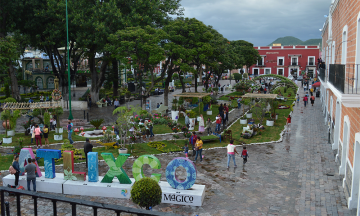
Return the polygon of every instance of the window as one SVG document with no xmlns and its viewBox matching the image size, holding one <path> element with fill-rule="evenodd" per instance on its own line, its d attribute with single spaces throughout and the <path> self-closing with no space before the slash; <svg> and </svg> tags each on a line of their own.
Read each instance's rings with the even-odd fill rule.
<svg viewBox="0 0 360 216">
<path fill-rule="evenodd" d="M 292 57 L 292 62 L 291 60 L 292 64 L 293 65 L 297 65 L 297 57 Z"/>
<path fill-rule="evenodd" d="M 310 66 L 314 66 L 315 64 L 315 56 L 309 56 L 308 59 L 308 65 Z"/>
<path fill-rule="evenodd" d="M 284 57 L 278 57 L 278 61 L 276 62 L 278 62 L 278 66 L 283 66 L 284 64 Z"/>
<path fill-rule="evenodd" d="M 282 68 L 278 68 L 278 73 L 276 74 L 281 75 L 285 75 L 283 74 L 284 70 L 283 68 Z"/>
<path fill-rule="evenodd" d="M 265 68 L 265 74 L 271 74 L 271 68 Z"/>
<path fill-rule="evenodd" d="M 342 42 L 342 47 L 341 62 L 342 64 L 346 64 L 347 60 L 346 57 L 347 59 L 347 27 L 346 25 L 343 29 Z"/>
<path fill-rule="evenodd" d="M 261 60 L 257 62 L 258 67 L 259 66 L 263 66 L 264 64 L 264 57 L 261 57 Z"/>
<path fill-rule="evenodd" d="M 255 75 L 259 75 L 259 69 L 257 68 L 253 68 L 253 74 Z"/>
</svg>

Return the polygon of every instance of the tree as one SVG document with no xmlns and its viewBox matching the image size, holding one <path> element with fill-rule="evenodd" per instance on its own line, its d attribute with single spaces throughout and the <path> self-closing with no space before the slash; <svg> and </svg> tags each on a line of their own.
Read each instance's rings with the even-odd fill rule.
<svg viewBox="0 0 360 216">
<path fill-rule="evenodd" d="M 250 67 L 251 66 L 257 63 L 258 60 L 262 58 L 261 57 L 256 49 L 253 48 L 253 44 L 249 42 L 243 40 L 239 40 L 237 41 L 233 41 L 231 42 L 235 48 L 237 54 L 242 56 L 243 57 L 244 65 L 246 65 L 247 69 L 248 71 Z M 242 65 L 241 63 L 237 62 L 236 65 L 238 66 Z"/>
<path fill-rule="evenodd" d="M 166 36 L 164 31 L 160 29 L 156 29 L 149 26 L 143 28 L 139 27 L 129 27 L 124 30 L 120 30 L 114 34 L 109 36 L 110 43 L 106 48 L 112 53 L 112 57 L 119 59 L 123 62 L 128 62 L 132 65 L 135 70 L 135 74 L 140 74 L 140 84 L 142 87 L 142 79 L 145 70 L 149 71 L 150 75 L 151 83 L 141 94 L 142 101 L 142 108 L 145 109 L 146 101 L 146 95 L 148 95 L 153 88 L 155 84 L 163 79 L 166 73 L 163 70 L 160 77 L 156 78 L 156 74 L 154 74 L 154 69 L 157 65 L 161 61 L 165 59 L 165 53 L 163 48 L 159 46 L 160 41 L 164 40 Z M 130 56 L 130 61 L 125 61 L 129 58 Z"/>
</svg>

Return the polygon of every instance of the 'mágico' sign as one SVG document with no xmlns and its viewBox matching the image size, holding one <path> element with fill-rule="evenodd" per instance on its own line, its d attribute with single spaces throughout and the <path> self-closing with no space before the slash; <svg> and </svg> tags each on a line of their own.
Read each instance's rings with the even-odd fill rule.
<svg viewBox="0 0 360 216">
<path fill-rule="evenodd" d="M 168 183 L 175 189 L 184 190 L 190 189 L 195 183 L 197 173 L 196 168 L 192 161 L 186 158 L 180 157 L 174 159 L 167 165 L 165 174 Z M 74 159 L 72 151 L 63 151 L 64 180 L 85 181 L 88 174 L 88 182 L 99 182 L 98 157 L 98 152 L 89 152 L 87 156 L 88 160 L 88 173 L 84 172 L 74 172 Z M 121 154 L 115 159 L 112 153 L 101 153 L 101 155 L 109 167 L 109 170 L 101 181 L 101 183 L 111 183 L 115 175 L 121 184 L 130 184 L 132 183 L 126 172 L 122 167 L 130 154 Z M 36 153 L 37 157 L 44 158 L 45 178 L 55 179 L 55 163 L 54 159 L 59 159 L 61 156 L 61 150 L 45 149 L 37 149 Z M 161 169 L 161 162 L 154 155 L 143 155 L 136 159 L 133 164 L 132 171 L 133 176 L 136 182 L 137 181 L 144 177 L 143 170 L 143 165 L 148 164 L 153 169 Z M 31 148 L 23 148 L 21 150 L 19 160 L 21 175 L 24 175 L 25 167 L 28 158 L 35 158 L 35 157 Z M 164 194 L 164 200 L 186 203 L 192 203 L 193 199 L 192 196 Z M 177 178 L 175 171 L 177 167 L 181 167 L 185 168 L 187 175 L 186 180 L 182 181 Z M 162 174 L 154 173 L 150 177 L 158 182 L 159 182 Z M 37 177 L 41 177 L 41 173 L 37 164 Z"/>
</svg>

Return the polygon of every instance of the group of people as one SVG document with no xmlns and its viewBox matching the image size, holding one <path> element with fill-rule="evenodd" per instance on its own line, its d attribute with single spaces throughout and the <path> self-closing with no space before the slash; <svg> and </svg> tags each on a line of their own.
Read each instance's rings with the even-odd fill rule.
<svg viewBox="0 0 360 216">
<path fill-rule="evenodd" d="M 192 132 L 192 134 L 189 139 L 189 144 L 192 148 L 192 151 L 193 155 L 191 156 L 195 156 L 194 160 L 193 161 L 195 164 L 197 161 L 198 156 L 200 158 L 200 162 L 202 162 L 203 157 L 202 155 L 203 141 L 202 141 L 200 136 L 197 136 L 195 132 Z M 186 157 L 188 157 L 188 153 L 189 149 L 188 144 L 185 144 L 184 150 L 185 152 Z"/>
<path fill-rule="evenodd" d="M 308 102 L 308 100 L 310 100 L 312 106 L 314 105 L 315 97 L 315 96 L 311 94 L 310 99 L 309 96 L 308 92 L 307 91 L 304 97 L 303 98 L 304 106 L 305 108 Z M 298 93 L 297 95 L 297 103 L 299 103 L 300 99 L 300 97 Z"/>
<path fill-rule="evenodd" d="M 226 104 L 225 102 L 223 106 L 223 104 L 220 104 L 219 109 L 219 113 L 216 117 L 216 125 L 215 132 L 220 132 L 221 128 L 221 124 L 223 124 L 223 130 L 226 126 L 227 121 L 228 123 L 229 108 Z"/>
<path fill-rule="evenodd" d="M 37 124 L 33 123 L 30 127 L 31 141 L 31 143 L 32 145 L 35 139 L 35 141 L 38 149 L 40 143 L 40 148 L 42 148 L 42 138 L 44 138 L 45 144 L 45 145 L 49 145 L 48 137 L 50 130 L 48 126 L 49 125 L 44 125 L 44 127 L 42 128 Z"/>
</svg>

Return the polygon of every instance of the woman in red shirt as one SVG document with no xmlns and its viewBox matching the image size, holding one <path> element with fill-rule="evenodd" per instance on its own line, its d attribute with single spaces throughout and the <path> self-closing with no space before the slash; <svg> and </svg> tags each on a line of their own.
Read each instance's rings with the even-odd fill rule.
<svg viewBox="0 0 360 216">
<path fill-rule="evenodd" d="M 40 142 L 40 146 L 42 147 L 41 138 L 40 134 L 41 136 L 41 131 L 39 125 L 34 126 L 36 127 L 34 131 L 35 135 L 35 137 L 37 148 L 39 147 L 38 144 L 38 142 Z"/>
<path fill-rule="evenodd" d="M 308 97 L 305 95 L 303 99 L 304 103 L 305 108 L 308 100 Z"/>
<path fill-rule="evenodd" d="M 286 118 L 286 131 L 288 132 L 292 131 L 290 129 L 291 121 L 291 117 L 289 114 L 288 117 L 286 117 L 284 116 L 285 120 Z"/>
</svg>

